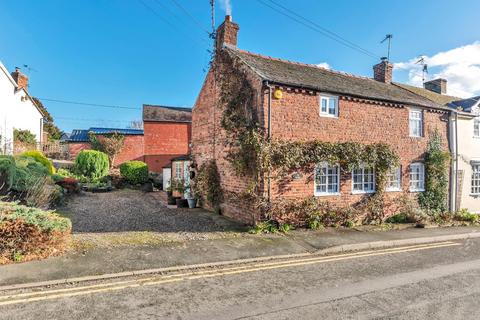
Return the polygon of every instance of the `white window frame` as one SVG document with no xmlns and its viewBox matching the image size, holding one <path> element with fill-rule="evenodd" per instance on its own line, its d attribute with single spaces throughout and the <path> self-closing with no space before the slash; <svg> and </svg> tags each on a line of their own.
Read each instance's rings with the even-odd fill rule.
<svg viewBox="0 0 480 320">
<path fill-rule="evenodd" d="M 424 118 L 423 111 L 420 109 L 416 108 L 412 108 L 410 109 L 409 110 L 409 136 L 412 137 L 423 137 Z M 419 124 L 419 130 L 418 135 L 414 132 L 413 131 L 414 129 L 413 124 Z"/>
<path fill-rule="evenodd" d="M 473 162 L 472 164 L 472 168 L 471 187 L 471 194 L 476 196 L 480 195 L 480 162 Z"/>
<path fill-rule="evenodd" d="M 325 196 L 340 195 L 340 169 L 339 165 L 332 165 L 325 162 L 323 162 L 316 166 L 314 173 L 314 196 Z M 325 191 L 318 191 L 316 187 L 320 185 L 317 184 L 317 173 L 319 169 L 326 169 L 325 182 L 324 184 L 322 183 L 321 185 L 325 185 Z M 333 177 L 336 177 L 336 192 L 329 192 L 329 185 L 332 181 Z M 328 173 L 329 169 L 334 169 L 332 168 L 336 168 L 336 175 Z"/>
<path fill-rule="evenodd" d="M 331 95 L 325 94 L 320 94 L 319 99 L 319 114 L 321 117 L 325 117 L 338 118 L 339 110 L 339 101 L 338 96 Z M 335 102 L 335 111 L 333 115 L 329 111 L 329 103 L 332 98 Z M 322 108 L 323 101 L 327 101 L 326 111 L 323 111 Z"/>
<path fill-rule="evenodd" d="M 375 170 L 375 169 L 369 166 L 365 165 L 360 165 L 360 166 L 352 170 L 352 176 L 351 174 L 352 184 L 352 194 L 362 194 L 375 193 L 376 191 Z M 373 185 L 372 189 L 369 189 L 365 190 L 365 185 L 366 181 L 365 176 L 366 178 L 365 171 L 367 169 L 371 169 L 372 173 L 367 175 L 372 175 L 372 181 Z M 355 171 L 357 170 L 361 170 L 361 180 L 362 190 L 355 190 Z"/>
<path fill-rule="evenodd" d="M 410 192 L 421 192 L 425 191 L 425 168 L 424 163 L 419 162 L 415 162 L 410 164 L 409 173 L 409 188 Z M 419 179 L 412 179 L 412 175 L 417 173 L 416 171 L 414 174 L 413 169 L 418 167 L 420 170 L 418 171 L 419 177 Z M 413 185 L 413 183 L 417 184 L 418 182 L 419 186 L 418 187 Z"/>
<path fill-rule="evenodd" d="M 392 168 L 387 172 L 386 179 L 387 179 L 386 184 L 386 191 L 389 192 L 401 191 L 401 183 L 402 179 L 401 172 L 401 166 L 397 166 L 399 167 Z M 390 185 L 395 184 L 395 187 Z"/>
<path fill-rule="evenodd" d="M 178 161 L 179 162 L 175 162 L 175 179 L 176 179 L 180 180 L 184 178 L 183 173 L 183 167 L 182 162 Z"/>
<path fill-rule="evenodd" d="M 473 134 L 474 138 L 480 138 L 480 117 L 476 117 L 474 120 L 474 132 Z"/>
</svg>

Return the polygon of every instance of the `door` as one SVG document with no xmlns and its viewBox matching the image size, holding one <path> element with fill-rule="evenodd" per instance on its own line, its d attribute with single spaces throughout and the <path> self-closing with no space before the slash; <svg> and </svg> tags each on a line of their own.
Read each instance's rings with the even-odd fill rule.
<svg viewBox="0 0 480 320">
<path fill-rule="evenodd" d="M 163 168 L 163 191 L 166 191 L 169 186 L 170 186 L 171 180 L 171 168 Z"/>
</svg>

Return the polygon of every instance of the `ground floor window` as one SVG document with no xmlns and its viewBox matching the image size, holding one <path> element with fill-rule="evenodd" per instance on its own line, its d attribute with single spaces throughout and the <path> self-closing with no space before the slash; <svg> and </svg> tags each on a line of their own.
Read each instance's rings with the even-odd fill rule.
<svg viewBox="0 0 480 320">
<path fill-rule="evenodd" d="M 424 183 L 424 164 L 422 163 L 412 163 L 410 166 L 410 191 L 415 192 L 420 192 L 425 190 Z"/>
<path fill-rule="evenodd" d="M 183 169 L 182 162 L 175 162 L 175 178 L 179 180 L 183 179 Z"/>
<path fill-rule="evenodd" d="M 476 195 L 480 195 L 480 163 L 476 163 L 472 165 L 472 176 L 471 189 L 472 187 L 471 193 Z"/>
<path fill-rule="evenodd" d="M 352 191 L 355 193 L 371 193 L 375 191 L 375 182 L 374 169 L 368 166 L 362 165 L 352 171 L 352 182 L 353 180 Z"/>
<path fill-rule="evenodd" d="M 340 170 L 338 165 L 331 165 L 327 163 L 322 163 L 316 167 L 315 171 L 314 184 L 314 192 L 315 196 L 328 195 L 338 194 L 339 192 Z"/>
<path fill-rule="evenodd" d="M 401 167 L 394 167 L 396 168 L 392 168 L 387 172 L 386 177 L 386 191 L 400 191 L 401 189 Z"/>
</svg>

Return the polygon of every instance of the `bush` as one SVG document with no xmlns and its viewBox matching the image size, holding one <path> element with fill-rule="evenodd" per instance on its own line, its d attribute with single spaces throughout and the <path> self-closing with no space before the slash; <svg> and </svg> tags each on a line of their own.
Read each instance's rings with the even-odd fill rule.
<svg viewBox="0 0 480 320">
<path fill-rule="evenodd" d="M 454 215 L 455 220 L 467 222 L 477 223 L 479 219 L 479 215 L 468 212 L 468 210 L 466 209 L 462 209 L 455 213 L 455 217 Z"/>
<path fill-rule="evenodd" d="M 14 141 L 17 142 L 21 142 L 21 143 L 33 146 L 37 145 L 36 144 L 36 136 L 28 130 L 15 129 L 14 132 Z"/>
<path fill-rule="evenodd" d="M 77 175 L 84 176 L 88 179 L 92 180 L 96 180 L 101 178 L 107 175 L 109 170 L 109 161 L 108 156 L 104 153 L 99 151 L 91 150 L 83 150 L 77 155 L 75 162 L 75 172 Z"/>
<path fill-rule="evenodd" d="M 21 156 L 30 157 L 34 159 L 38 162 L 42 164 L 48 170 L 49 174 L 53 174 L 55 173 L 55 169 L 52 162 L 41 152 L 36 150 L 31 150 L 33 151 L 27 151 L 21 154 Z"/>
<path fill-rule="evenodd" d="M 32 208 L 9 202 L 0 202 L 0 264 L 12 261 L 16 261 L 29 260 L 37 258 L 50 256 L 62 252 L 66 247 L 68 242 L 71 229 L 71 220 L 61 217 L 53 211 L 44 211 L 36 208 Z"/>
<path fill-rule="evenodd" d="M 141 161 L 128 161 L 121 164 L 119 168 L 120 168 L 120 172 L 122 177 L 132 184 L 140 184 L 145 183 L 148 179 L 148 168 L 147 164 Z"/>
</svg>

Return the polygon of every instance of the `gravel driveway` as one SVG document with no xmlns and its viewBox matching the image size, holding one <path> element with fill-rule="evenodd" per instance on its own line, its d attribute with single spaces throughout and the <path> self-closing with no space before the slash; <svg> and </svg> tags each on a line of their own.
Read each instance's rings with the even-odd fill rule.
<svg viewBox="0 0 480 320">
<path fill-rule="evenodd" d="M 71 197 L 63 207 L 58 208 L 58 212 L 70 218 L 72 222 L 74 236 L 98 242 L 99 236 L 104 239 L 110 239 L 112 243 L 122 243 L 122 239 L 130 239 L 125 242 L 140 242 L 145 245 L 162 241 L 173 241 L 205 239 L 224 237 L 228 234 L 232 235 L 241 230 L 241 226 L 236 223 L 202 209 L 171 209 L 166 206 L 158 193 L 145 193 L 140 191 L 125 189 L 106 193 L 93 193 L 85 192 Z"/>
</svg>

